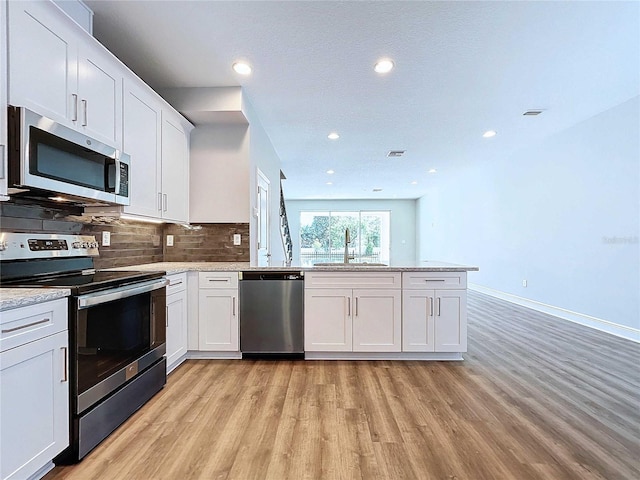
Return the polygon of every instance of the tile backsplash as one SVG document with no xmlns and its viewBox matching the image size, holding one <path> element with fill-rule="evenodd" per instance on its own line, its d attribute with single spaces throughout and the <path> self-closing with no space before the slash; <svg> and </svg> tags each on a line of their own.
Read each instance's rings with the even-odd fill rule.
<svg viewBox="0 0 640 480">
<path fill-rule="evenodd" d="M 214 262 L 218 261 L 249 262 L 249 224 L 210 224 L 192 225 L 190 229 L 183 226 L 170 224 L 158 224 L 105 217 L 82 217 L 80 209 L 45 206 L 9 201 L 0 203 L 0 229 L 5 231 L 28 232 L 75 233 L 94 235 L 100 244 L 100 256 L 94 259 L 95 268 L 107 268 L 165 261 L 201 261 Z M 111 246 L 102 246 L 102 234 L 105 230 L 111 233 Z M 242 239 L 240 247 L 233 245 L 233 234 L 240 234 Z M 174 235 L 174 247 L 166 247 L 166 235 Z"/>
</svg>

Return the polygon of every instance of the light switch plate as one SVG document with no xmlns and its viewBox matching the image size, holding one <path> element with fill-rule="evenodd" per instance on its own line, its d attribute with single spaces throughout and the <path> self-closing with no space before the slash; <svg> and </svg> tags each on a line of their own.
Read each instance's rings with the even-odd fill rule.
<svg viewBox="0 0 640 480">
<path fill-rule="evenodd" d="M 110 232 L 108 231 L 103 231 L 102 234 L 102 246 L 110 246 Z"/>
<path fill-rule="evenodd" d="M 233 237 L 233 244 L 237 246 L 241 245 L 241 234 L 234 234 Z"/>
<path fill-rule="evenodd" d="M 174 244 L 174 236 L 172 235 L 167 235 L 166 238 L 166 245 L 169 246 L 173 246 Z"/>
</svg>

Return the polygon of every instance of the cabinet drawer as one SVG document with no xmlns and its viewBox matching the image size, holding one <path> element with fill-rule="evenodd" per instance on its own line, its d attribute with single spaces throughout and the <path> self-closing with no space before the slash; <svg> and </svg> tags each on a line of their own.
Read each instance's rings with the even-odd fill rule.
<svg viewBox="0 0 640 480">
<path fill-rule="evenodd" d="M 381 272 L 306 272 L 305 277 L 305 287 L 322 288 L 337 288 L 341 287 L 354 288 L 370 288 L 401 289 L 401 276 L 400 272 Z"/>
<path fill-rule="evenodd" d="M 404 272 L 402 279 L 403 289 L 467 289 L 466 272 Z"/>
<path fill-rule="evenodd" d="M 4 351 L 68 329 L 68 323 L 67 308 L 68 300 L 64 298 L 56 300 L 6 311 L 0 313 L 0 351 Z"/>
<path fill-rule="evenodd" d="M 238 272 L 199 272 L 199 289 L 211 289 L 234 288 L 238 288 Z"/>
<path fill-rule="evenodd" d="M 167 296 L 176 293 L 186 290 L 187 280 L 187 273 L 181 273 L 179 274 L 167 275 L 166 278 L 169 282 L 167 286 L 166 292 Z"/>
</svg>

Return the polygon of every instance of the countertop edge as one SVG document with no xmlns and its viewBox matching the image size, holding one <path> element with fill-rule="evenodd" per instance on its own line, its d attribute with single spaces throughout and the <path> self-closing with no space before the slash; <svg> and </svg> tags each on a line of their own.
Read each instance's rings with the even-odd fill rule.
<svg viewBox="0 0 640 480">
<path fill-rule="evenodd" d="M 68 289 L 20 288 L 0 288 L 0 313 L 17 308 L 25 307 L 58 299 L 68 297 L 72 292 Z"/>
<path fill-rule="evenodd" d="M 276 266 L 267 267 L 251 266 L 247 263 L 203 262 L 160 262 L 157 263 L 134 265 L 109 269 L 122 271 L 129 270 L 156 271 L 164 271 L 168 275 L 190 272 L 241 271 L 302 271 L 306 273 L 313 272 L 437 272 L 456 272 L 479 271 L 479 267 L 473 266 L 450 264 L 419 266 L 359 266 L 355 265 L 341 266 L 304 267 L 296 266 L 287 267 Z"/>
</svg>

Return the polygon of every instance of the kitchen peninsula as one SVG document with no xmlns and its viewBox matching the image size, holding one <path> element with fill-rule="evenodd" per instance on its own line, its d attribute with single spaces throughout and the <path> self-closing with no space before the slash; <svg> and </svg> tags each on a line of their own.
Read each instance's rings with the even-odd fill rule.
<svg viewBox="0 0 640 480">
<path fill-rule="evenodd" d="M 467 346 L 466 318 L 467 290 L 467 271 L 479 271 L 478 267 L 430 261 L 418 266 L 377 266 L 357 264 L 305 267 L 257 267 L 244 263 L 220 262 L 166 262 L 120 267 L 116 270 L 164 270 L 170 282 L 167 293 L 169 316 L 167 358 L 174 347 L 176 353 L 168 365 L 173 368 L 186 358 L 240 358 L 238 316 L 235 309 L 238 301 L 238 285 L 243 271 L 303 271 L 305 277 L 304 312 L 305 359 L 352 359 L 461 360 Z M 172 291 L 175 287 L 176 303 L 180 308 L 172 308 Z M 214 303 L 202 301 L 205 295 L 214 299 Z M 216 311 L 212 311 L 211 305 L 216 305 Z"/>
</svg>

